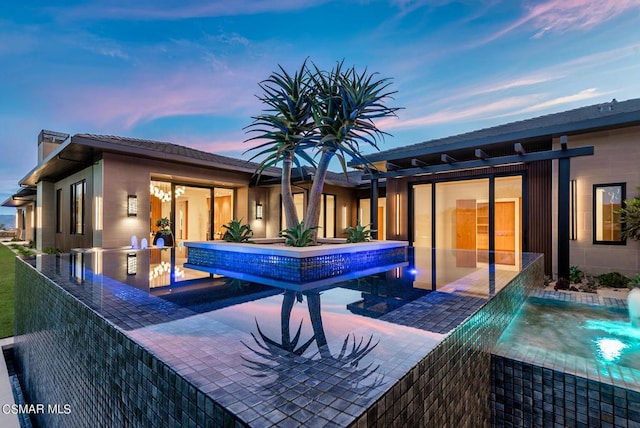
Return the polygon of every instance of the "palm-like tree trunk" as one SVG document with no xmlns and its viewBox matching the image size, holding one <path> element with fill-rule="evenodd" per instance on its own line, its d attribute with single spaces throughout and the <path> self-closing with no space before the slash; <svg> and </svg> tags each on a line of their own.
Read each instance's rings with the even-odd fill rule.
<svg viewBox="0 0 640 428">
<path fill-rule="evenodd" d="M 286 221 L 286 228 L 295 228 L 299 222 L 293 196 L 291 182 L 291 174 L 294 152 L 288 152 L 283 162 L 282 174 L 281 176 L 282 200 L 284 208 L 284 212 Z"/>
<path fill-rule="evenodd" d="M 305 227 L 310 228 L 319 226 L 320 209 L 324 184 L 330 163 L 335 153 L 334 151 L 325 149 L 323 151 L 314 176 L 312 187 L 309 194 L 309 200 L 305 220 Z M 314 241 L 317 234 L 318 229 L 314 229 Z"/>
</svg>

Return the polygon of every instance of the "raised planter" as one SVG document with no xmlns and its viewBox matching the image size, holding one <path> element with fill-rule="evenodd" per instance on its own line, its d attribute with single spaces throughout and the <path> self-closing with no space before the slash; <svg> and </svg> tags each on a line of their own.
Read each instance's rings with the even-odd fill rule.
<svg viewBox="0 0 640 428">
<path fill-rule="evenodd" d="M 204 242 L 186 242 L 185 245 L 188 249 L 188 261 L 184 267 L 220 274 L 220 270 L 231 271 L 289 282 L 300 283 L 319 280 L 343 275 L 377 266 L 383 266 L 406 262 L 408 242 L 402 241 L 375 241 L 360 243 L 327 244 L 309 247 L 288 247 L 281 244 L 233 243 L 221 241 L 208 241 Z"/>
</svg>

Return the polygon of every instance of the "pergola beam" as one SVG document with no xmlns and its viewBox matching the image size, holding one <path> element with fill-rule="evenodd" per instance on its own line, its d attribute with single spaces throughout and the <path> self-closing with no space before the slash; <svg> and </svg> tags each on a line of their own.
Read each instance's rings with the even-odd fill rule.
<svg viewBox="0 0 640 428">
<path fill-rule="evenodd" d="M 441 154 L 441 161 L 449 164 L 457 162 L 457 160 L 451 156 L 447 154 Z"/>
<path fill-rule="evenodd" d="M 481 159 L 486 159 L 489 157 L 488 154 L 481 149 L 479 148 L 476 149 L 474 154 L 476 158 Z"/>
<path fill-rule="evenodd" d="M 414 159 L 411 159 L 411 165 L 414 167 L 427 167 L 428 165 L 427 163 L 420 160 L 416 158 L 412 158 Z"/>
<path fill-rule="evenodd" d="M 594 146 L 584 146 L 582 147 L 560 150 L 554 150 L 526 153 L 523 155 L 511 155 L 450 163 L 438 165 L 433 165 L 417 168 L 407 168 L 385 173 L 375 173 L 362 175 L 364 180 L 393 177 L 411 176 L 420 174 L 439 173 L 459 170 L 480 168 L 490 166 L 498 166 L 516 163 L 524 163 L 547 160 L 560 159 L 582 156 L 589 156 L 594 154 Z"/>
</svg>

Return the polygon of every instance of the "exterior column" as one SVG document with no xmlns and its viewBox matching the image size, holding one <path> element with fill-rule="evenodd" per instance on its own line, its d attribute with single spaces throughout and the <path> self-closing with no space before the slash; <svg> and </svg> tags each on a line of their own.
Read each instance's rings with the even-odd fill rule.
<svg viewBox="0 0 640 428">
<path fill-rule="evenodd" d="M 35 207 L 35 241 L 37 250 L 42 251 L 47 248 L 55 248 L 56 218 L 56 207 L 55 188 L 54 183 L 42 181 L 37 183 L 37 201 Z"/>
<path fill-rule="evenodd" d="M 377 208 L 378 204 L 378 179 L 371 179 L 370 198 L 370 213 L 371 227 L 370 225 L 372 239 L 378 239 L 378 212 Z"/>
<path fill-rule="evenodd" d="M 570 216 L 569 212 L 570 194 L 570 158 L 559 158 L 558 181 L 558 223 L 557 246 L 557 257 L 558 277 L 569 279 L 570 257 Z"/>
</svg>

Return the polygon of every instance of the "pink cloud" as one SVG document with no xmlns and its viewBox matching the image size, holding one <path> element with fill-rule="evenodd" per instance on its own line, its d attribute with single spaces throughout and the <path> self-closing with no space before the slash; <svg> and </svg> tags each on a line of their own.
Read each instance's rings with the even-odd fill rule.
<svg viewBox="0 0 640 428">
<path fill-rule="evenodd" d="M 434 113 L 418 117 L 406 119 L 387 119 L 379 121 L 377 124 L 381 129 L 402 129 L 411 128 L 456 122 L 477 118 L 487 119 L 495 115 L 516 109 L 520 109 L 530 104 L 539 98 L 535 95 L 530 95 L 526 96 L 511 97 L 492 102 L 479 104 L 464 108 L 457 109 L 453 108 L 443 108 Z"/>
<path fill-rule="evenodd" d="M 474 46 L 485 44 L 500 38 L 518 28 L 527 25 L 535 30 L 534 38 L 538 38 L 549 32 L 562 33 L 569 31 L 589 29 L 608 21 L 626 12 L 640 7 L 640 1 L 636 0 L 551 0 L 541 3 L 532 3 L 526 7 L 526 14 L 511 24 L 481 41 L 473 44 Z"/>
<path fill-rule="evenodd" d="M 245 116 L 250 117 L 245 111 L 257 112 L 261 108 L 254 95 L 260 90 L 257 84 L 264 76 L 250 75 L 251 71 L 244 73 L 223 73 L 204 70 L 184 70 L 170 71 L 149 69 L 129 79 L 91 87 L 70 85 L 59 99 L 58 111 L 66 117 L 72 116 L 77 120 L 91 123 L 101 128 L 108 127 L 125 130 L 129 130 L 139 124 L 170 116 L 191 115 L 231 115 L 240 113 Z"/>
</svg>

